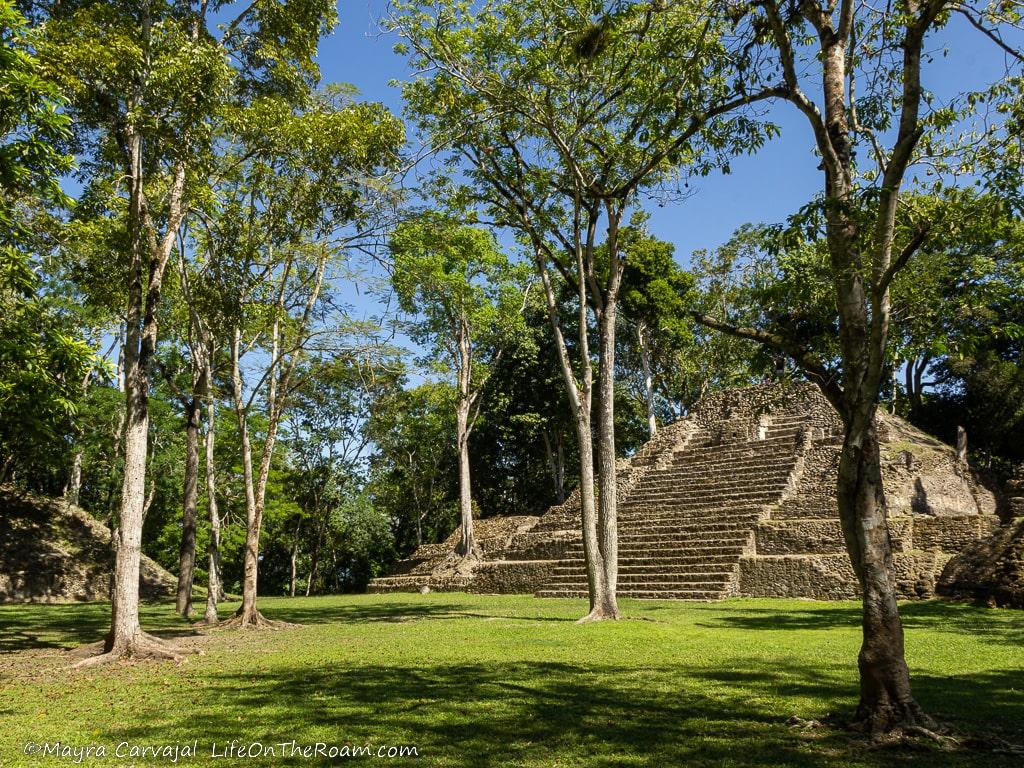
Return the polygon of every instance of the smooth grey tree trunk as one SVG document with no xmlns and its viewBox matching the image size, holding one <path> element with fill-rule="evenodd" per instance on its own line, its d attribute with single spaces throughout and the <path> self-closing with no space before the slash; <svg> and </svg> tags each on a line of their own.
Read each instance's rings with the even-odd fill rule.
<svg viewBox="0 0 1024 768">
<path fill-rule="evenodd" d="M 636 329 L 636 334 L 644 379 L 645 402 L 647 414 L 649 437 L 653 438 L 656 434 L 658 428 L 655 407 L 655 391 L 653 374 L 651 367 L 649 343 L 646 326 L 641 322 Z"/>
<path fill-rule="evenodd" d="M 596 618 L 617 618 L 619 614 L 616 597 L 618 569 L 616 452 L 614 405 L 615 385 L 615 337 L 616 307 L 615 298 L 606 298 L 599 322 L 598 409 L 597 436 L 598 488 L 598 521 L 600 561 L 603 572 L 602 589 L 599 593 L 597 604 L 592 612 Z"/>
<path fill-rule="evenodd" d="M 204 616 L 204 623 L 215 624 L 219 621 L 217 606 L 223 595 L 223 588 L 220 576 L 220 550 L 221 524 L 216 495 L 215 440 L 215 400 L 212 393 L 208 395 L 207 410 L 207 431 L 205 444 L 206 462 L 206 482 L 210 535 L 207 551 L 208 565 L 207 598 Z"/>
<path fill-rule="evenodd" d="M 162 283 L 167 263 L 183 213 L 182 200 L 185 178 L 184 165 L 176 166 L 169 194 L 167 233 L 158 241 L 144 199 L 143 178 L 142 135 L 129 126 L 123 129 L 129 192 L 128 225 L 130 262 L 124 355 L 125 383 L 124 470 L 120 510 L 114 537 L 116 550 L 113 580 L 111 629 L 103 644 L 103 653 L 84 660 L 81 665 L 99 664 L 125 657 L 180 658 L 168 644 L 142 631 L 139 619 L 140 571 L 142 527 L 152 496 L 146 490 L 148 446 L 150 370 L 156 350 Z"/>
<path fill-rule="evenodd" d="M 459 540 L 455 552 L 464 559 L 479 559 L 480 555 L 474 535 L 471 492 L 470 462 L 468 441 L 469 437 L 469 403 L 467 398 L 460 398 L 457 410 L 457 439 L 459 458 L 459 502 L 461 527 Z"/>
<path fill-rule="evenodd" d="M 196 558 L 196 532 L 198 513 L 199 459 L 199 442 L 201 403 L 200 396 L 194 391 L 191 398 L 186 402 L 186 428 L 182 528 L 182 532 L 179 550 L 179 569 L 176 596 L 176 611 L 185 618 L 190 617 L 192 606 L 191 600 Z"/>
<path fill-rule="evenodd" d="M 586 622 L 607 618 L 605 610 L 608 603 L 606 577 L 599 541 L 595 489 L 593 437 L 591 421 L 593 378 L 587 335 L 587 306 L 585 290 L 582 285 L 583 276 L 582 257 L 578 254 L 577 268 L 581 283 L 577 286 L 579 291 L 578 321 L 580 330 L 579 353 L 581 368 L 579 381 L 574 372 L 561 326 L 560 310 L 548 270 L 538 253 L 536 263 L 544 290 L 549 320 L 555 340 L 562 375 L 568 391 L 570 407 L 579 445 L 579 458 L 581 533 L 588 584 L 589 613 L 579 621 Z"/>
</svg>

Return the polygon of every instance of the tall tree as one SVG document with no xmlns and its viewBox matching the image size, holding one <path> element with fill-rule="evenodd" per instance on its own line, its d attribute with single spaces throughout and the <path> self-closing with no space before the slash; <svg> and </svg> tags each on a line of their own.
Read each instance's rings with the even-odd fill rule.
<svg viewBox="0 0 1024 768">
<path fill-rule="evenodd" d="M 442 214 L 426 213 L 401 223 L 389 239 L 393 262 L 392 282 L 403 310 L 414 318 L 408 326 L 413 339 L 428 346 L 454 375 L 456 391 L 456 442 L 459 459 L 459 499 L 461 534 L 454 553 L 465 562 L 481 559 L 473 530 L 469 440 L 480 411 L 483 392 L 493 367 L 518 337 L 528 292 L 522 271 L 513 267 L 489 231 L 460 224 L 458 220 Z"/>
<path fill-rule="evenodd" d="M 837 364 L 833 367 L 792 339 L 751 329 L 745 335 L 789 354 L 819 386 L 844 421 L 845 433 L 838 474 L 838 507 L 848 551 L 863 594 L 863 639 L 859 659 L 861 697 L 856 719 L 874 735 L 933 723 L 913 698 L 894 583 L 892 548 L 888 532 L 875 417 L 885 369 L 891 319 L 892 282 L 922 245 L 932 226 L 929 220 L 918 221 L 905 239 L 896 237 L 902 187 L 915 160 L 929 148 L 921 137 L 947 128 L 957 115 L 950 109 L 929 110 L 922 79 L 926 40 L 956 13 L 964 14 L 993 39 L 999 39 L 998 23 L 1019 20 L 1019 9 L 1006 5 L 981 11 L 970 5 L 939 0 L 911 0 L 881 9 L 853 0 L 791 3 L 764 0 L 738 10 L 735 19 L 750 23 L 743 54 L 751 56 L 747 80 L 783 78 L 780 97 L 794 106 L 806 121 L 821 161 L 823 189 L 818 210 L 824 218 L 829 272 L 837 320 Z M 820 99 L 813 98 L 808 89 L 821 87 Z"/>
<path fill-rule="evenodd" d="M 433 146 L 451 148 L 453 161 L 464 163 L 475 199 L 497 223 L 517 231 L 530 249 L 545 295 L 580 445 L 581 518 L 591 606 L 585 621 L 617 618 L 617 525 L 614 414 L 616 326 L 625 260 L 618 235 L 643 194 L 656 188 L 669 192 L 682 173 L 701 174 L 726 165 L 733 154 L 759 147 L 765 135 L 762 125 L 739 112 L 743 107 L 783 93 L 774 87 L 750 93 L 730 74 L 730 60 L 719 41 L 721 26 L 696 3 L 570 2 L 493 0 L 473 7 L 451 0 L 400 3 L 393 23 L 418 75 L 404 90 L 409 111 Z M 556 279 L 564 280 L 576 294 L 579 347 L 575 365 L 568 355 L 557 299 Z M 597 323 L 595 382 L 587 330 L 590 313 Z M 606 267 L 601 270 L 594 255 L 601 239 L 607 248 Z M 596 393 L 597 427 L 591 431 L 591 400 Z"/>
<path fill-rule="evenodd" d="M 32 8 L 45 22 L 39 45 L 40 55 L 66 91 L 92 188 L 110 181 L 111 207 L 122 218 L 126 240 L 126 295 L 124 476 L 119 515 L 111 632 L 104 642 L 104 653 L 84 663 L 96 663 L 126 656 L 177 657 L 168 645 L 141 631 L 138 614 L 138 584 L 141 536 L 145 506 L 149 392 L 166 271 L 181 225 L 205 181 L 214 125 L 225 105 L 256 90 L 297 91 L 317 75 L 313 57 L 318 39 L 334 21 L 334 5 L 318 0 L 259 0 L 229 21 L 216 37 L 210 33 L 211 16 L 222 8 L 205 3 L 125 2 L 39 3 Z M 303 18 L 305 24 L 286 23 L 288 16 Z"/>
<path fill-rule="evenodd" d="M 260 535 L 277 434 L 296 387 L 302 382 L 303 362 L 313 355 L 346 347 L 345 336 L 357 337 L 367 330 L 365 324 L 350 322 L 329 292 L 347 248 L 363 238 L 375 209 L 370 200 L 381 201 L 382 177 L 395 168 L 403 136 L 402 125 L 380 104 L 352 102 L 344 88 L 333 88 L 298 109 L 287 99 L 264 97 L 231 115 L 225 132 L 213 212 L 196 231 L 199 252 L 217 265 L 214 276 L 224 317 L 217 322 L 225 331 L 230 368 L 229 389 L 240 437 L 247 524 L 242 604 L 230 624 L 252 628 L 268 624 L 256 607 Z M 257 409 L 267 422 L 258 457 L 253 452 L 251 417 Z"/>
</svg>

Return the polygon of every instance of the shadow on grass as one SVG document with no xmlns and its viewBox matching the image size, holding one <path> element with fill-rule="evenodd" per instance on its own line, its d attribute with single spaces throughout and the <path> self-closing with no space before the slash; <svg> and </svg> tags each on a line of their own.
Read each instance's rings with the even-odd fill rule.
<svg viewBox="0 0 1024 768">
<path fill-rule="evenodd" d="M 238 720 L 245 720 L 248 737 L 272 745 L 295 738 L 301 744 L 308 733 L 335 744 L 415 745 L 426 764 L 462 766 L 582 764 L 591 765 L 652 765 L 828 766 L 857 764 L 887 766 L 912 762 L 922 765 L 1015 765 L 994 755 L 867 751 L 848 735 L 835 729 L 799 732 L 784 725 L 793 704 L 778 697 L 794 696 L 839 710 L 853 705 L 843 695 L 847 679 L 840 670 L 791 665 L 766 669 L 754 659 L 740 661 L 730 670 L 668 666 L 639 670 L 634 667 L 572 663 L 516 662 L 423 666 L 294 667 L 210 677 L 202 699 L 176 722 L 134 726 L 109 735 L 142 743 L 160 738 L 169 726 L 200 741 L 224 743 L 239 737 Z M 975 718 L 999 717 L 1003 723 L 1024 720 L 1021 701 L 1010 694 L 1024 684 L 1024 672 L 1003 672 L 954 679 L 918 678 L 923 699 L 945 700 L 954 694 Z M 310 760 L 280 760 L 281 765 L 310 765 Z M 821 717 L 825 712 L 799 712 L 802 717 Z"/>
<path fill-rule="evenodd" d="M 103 638 L 110 628 L 110 605 L 106 603 L 70 603 L 66 604 L 20 604 L 0 605 L 0 653 L 10 653 L 26 650 L 67 648 L 95 642 Z M 141 624 L 145 630 L 162 637 L 173 638 L 198 634 L 189 623 L 177 616 L 166 603 L 143 603 L 140 607 Z"/>
<path fill-rule="evenodd" d="M 526 614 L 520 615 L 511 615 L 473 610 L 465 604 L 454 602 L 418 602 L 413 600 L 379 603 L 351 603 L 345 604 L 312 602 L 307 605 L 284 605 L 274 604 L 267 609 L 272 617 L 294 623 L 313 625 L 335 623 L 371 623 L 375 622 L 400 623 L 428 619 L 458 619 L 463 618 L 519 620 L 533 622 L 557 622 L 572 623 L 576 618 Z"/>
<path fill-rule="evenodd" d="M 900 604 L 900 613 L 905 630 L 924 629 L 935 632 L 971 635 L 984 638 L 988 641 L 1015 646 L 1024 646 L 1024 612 L 1007 609 L 991 609 L 944 601 L 933 600 Z M 800 607 L 794 610 L 781 609 L 776 605 L 767 605 L 763 608 L 732 605 L 727 602 L 705 609 L 695 625 L 713 628 L 717 627 L 747 630 L 820 630 L 841 627 L 860 627 L 862 614 L 859 606 Z"/>
</svg>

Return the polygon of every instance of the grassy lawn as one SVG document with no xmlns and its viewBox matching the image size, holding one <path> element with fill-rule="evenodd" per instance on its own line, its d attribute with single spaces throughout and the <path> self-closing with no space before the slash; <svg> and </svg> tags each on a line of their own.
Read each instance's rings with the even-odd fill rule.
<svg viewBox="0 0 1024 768">
<path fill-rule="evenodd" d="M 831 712 L 849 713 L 855 702 L 859 618 L 856 604 L 738 599 L 711 604 L 623 601 L 627 621 L 577 627 L 584 603 L 517 596 L 430 594 L 262 600 L 264 614 L 304 625 L 275 632 L 215 632 L 194 638 L 168 605 L 147 605 L 143 617 L 146 628 L 186 634 L 181 641 L 203 650 L 181 664 L 145 663 L 73 672 L 65 648 L 99 638 L 109 617 L 107 605 L 0 606 L 0 767 L 73 764 L 75 760 L 24 756 L 26 741 L 106 745 L 108 757 L 81 759 L 80 765 L 173 765 L 169 758 L 119 759 L 111 755 L 118 742 L 158 746 L 198 741 L 199 759 L 180 758 L 177 765 L 339 765 L 356 762 L 405 763 L 409 760 L 282 756 L 278 743 L 391 746 L 414 745 L 421 764 L 434 766 L 917 765 L 1021 765 L 1021 758 L 987 752 L 897 749 L 869 750 L 839 730 L 789 728 L 787 717 L 820 718 Z M 921 704 L 962 733 L 994 734 L 1016 743 L 1024 742 L 1024 614 L 936 602 L 905 604 L 908 658 Z M 240 744 L 260 742 L 279 751 L 262 759 L 211 757 L 212 743 L 224 751 L 233 739 Z"/>
</svg>

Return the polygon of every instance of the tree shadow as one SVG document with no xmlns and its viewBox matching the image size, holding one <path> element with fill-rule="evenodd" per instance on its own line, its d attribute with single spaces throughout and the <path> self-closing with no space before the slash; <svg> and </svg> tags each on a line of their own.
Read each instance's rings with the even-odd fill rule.
<svg viewBox="0 0 1024 768">
<path fill-rule="evenodd" d="M 530 622 L 574 622 L 576 618 L 525 613 L 520 615 L 475 611 L 469 603 L 460 603 L 456 598 L 449 601 L 420 601 L 413 599 L 384 602 L 352 602 L 343 604 L 317 601 L 317 598 L 311 598 L 312 602 L 308 605 L 294 603 L 282 605 L 274 604 L 270 610 L 274 618 L 300 624 L 361 623 L 401 623 L 429 619 L 443 619 L 476 618 L 489 620 L 502 619 Z"/>
<path fill-rule="evenodd" d="M 980 637 L 989 642 L 1014 646 L 1024 646 L 1024 613 L 1007 609 L 992 609 L 943 600 L 902 602 L 899 611 L 906 630 L 925 629 L 935 632 Z M 767 605 L 763 608 L 736 605 L 726 602 L 701 612 L 702 621 L 695 622 L 698 627 L 754 630 L 822 630 L 860 626 L 862 615 L 860 605 L 810 607 L 800 606 L 799 609 L 787 610 L 774 605 Z"/>
<path fill-rule="evenodd" d="M 27 650 L 62 649 L 90 643 L 103 639 L 110 627 L 110 603 L 63 603 L 55 604 L 34 603 L 0 605 L 0 655 Z M 166 603 L 147 602 L 140 605 L 140 618 L 144 629 L 153 634 L 170 639 L 197 635 L 202 626 L 194 626 L 175 614 Z"/>
<path fill-rule="evenodd" d="M 927 766 L 977 764 L 978 755 L 951 755 L 926 748 L 923 753 L 871 752 L 853 736 L 832 727 L 805 733 L 785 726 L 793 701 L 824 701 L 831 709 L 851 708 L 848 669 L 783 665 L 764 668 L 764 659 L 739 659 L 729 670 L 670 665 L 639 670 L 635 667 L 553 662 L 468 663 L 430 667 L 406 665 L 315 668 L 300 665 L 252 674 L 228 674 L 210 677 L 202 699 L 175 721 L 119 729 L 108 737 L 143 743 L 161 738 L 169 727 L 222 745 L 239 736 L 238 719 L 248 723 L 246 737 L 272 745 L 308 734 L 336 744 L 415 745 L 425 763 L 464 766 L 582 764 L 591 765 L 653 765 L 833 766 L 854 763 L 880 767 L 911 761 Z M 973 725 L 980 718 L 995 718 L 1001 724 L 1023 721 L 1022 703 L 1011 696 L 1024 682 L 1024 672 L 1010 672 L 918 680 L 923 703 L 948 700 L 954 691 Z M 277 756 L 280 765 L 329 765 L 307 759 Z M 985 766 L 1014 765 L 1012 759 L 985 755 Z M 804 718 L 822 717 L 825 712 L 801 712 Z M 780 704 L 779 697 L 796 697 Z"/>
</svg>

